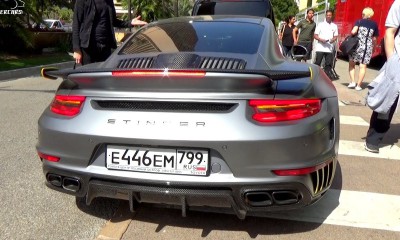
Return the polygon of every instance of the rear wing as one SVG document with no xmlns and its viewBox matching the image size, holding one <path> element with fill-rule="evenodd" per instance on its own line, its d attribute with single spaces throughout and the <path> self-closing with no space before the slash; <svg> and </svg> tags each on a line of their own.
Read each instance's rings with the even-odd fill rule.
<svg viewBox="0 0 400 240">
<path fill-rule="evenodd" d="M 115 76 L 124 77 L 130 77 L 139 76 L 144 73 L 148 73 L 148 76 L 152 75 L 157 76 L 155 75 L 162 76 L 156 73 L 163 73 L 163 77 L 164 76 L 174 75 L 174 73 L 182 73 L 178 75 L 184 76 L 192 74 L 194 77 L 194 73 L 200 74 L 212 73 L 219 74 L 251 74 L 262 75 L 266 77 L 268 81 L 281 80 L 286 80 L 311 77 L 311 70 L 303 71 L 292 71 L 270 70 L 245 70 L 247 69 L 239 70 L 230 70 L 210 69 L 204 70 L 182 69 L 131 69 L 127 70 L 115 69 L 70 69 L 65 69 L 59 70 L 55 68 L 50 67 L 48 68 L 43 68 L 41 73 L 44 78 L 53 79 L 61 78 L 66 79 L 71 75 L 80 74 L 91 75 L 95 76 L 99 74 L 103 74 L 110 73 Z"/>
<path fill-rule="evenodd" d="M 186 69 L 133 69 L 129 70 L 113 69 L 94 69 L 90 70 L 86 69 L 78 70 L 43 71 L 43 76 L 47 76 L 52 78 L 61 77 L 71 84 L 69 88 L 80 89 L 87 89 L 108 90 L 122 92 L 128 91 L 141 92 L 169 92 L 196 93 L 200 92 L 237 93 L 274 94 L 277 86 L 276 82 L 279 81 L 298 79 L 302 84 L 296 86 L 296 91 L 304 91 L 303 84 L 311 85 L 311 71 L 298 71 L 294 72 L 288 71 L 245 70 L 208 70 Z"/>
</svg>

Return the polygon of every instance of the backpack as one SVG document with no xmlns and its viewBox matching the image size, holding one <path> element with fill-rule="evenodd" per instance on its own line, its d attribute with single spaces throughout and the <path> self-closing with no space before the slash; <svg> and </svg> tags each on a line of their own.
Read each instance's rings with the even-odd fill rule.
<svg viewBox="0 0 400 240">
<path fill-rule="evenodd" d="M 344 41 L 340 44 L 339 49 L 345 57 L 346 56 L 351 55 L 357 48 L 358 47 L 359 39 L 357 36 L 347 36 Z"/>
</svg>

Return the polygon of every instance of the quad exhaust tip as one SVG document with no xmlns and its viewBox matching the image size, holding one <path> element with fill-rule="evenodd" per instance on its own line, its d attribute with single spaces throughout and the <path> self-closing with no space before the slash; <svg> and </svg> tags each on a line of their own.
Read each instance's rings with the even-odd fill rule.
<svg viewBox="0 0 400 240">
<path fill-rule="evenodd" d="M 294 191 L 274 191 L 270 192 L 264 191 L 249 191 L 244 194 L 244 199 L 245 203 L 252 207 L 266 207 L 274 205 L 286 205 L 295 204 L 299 202 L 300 198 L 298 193 Z"/>
<path fill-rule="evenodd" d="M 66 190 L 70 191 L 75 192 L 79 191 L 81 184 L 79 179 L 68 177 L 64 177 L 60 175 L 50 173 L 48 174 L 47 175 L 47 181 L 52 185 L 56 187 L 61 187 Z"/>
</svg>

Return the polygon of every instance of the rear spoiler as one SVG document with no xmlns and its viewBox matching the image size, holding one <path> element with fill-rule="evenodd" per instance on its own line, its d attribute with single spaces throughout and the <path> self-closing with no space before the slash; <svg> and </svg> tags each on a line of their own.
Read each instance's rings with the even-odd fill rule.
<svg viewBox="0 0 400 240">
<path fill-rule="evenodd" d="M 207 73 L 218 73 L 241 74 L 256 74 L 265 76 L 272 81 L 277 80 L 287 80 L 312 77 L 311 70 L 305 71 L 292 71 L 270 70 L 231 70 L 209 69 L 131 69 L 127 70 L 115 69 L 104 69 L 106 68 L 98 69 L 64 69 L 60 70 L 53 68 L 43 68 L 41 72 L 43 77 L 49 79 L 54 80 L 60 77 L 61 78 L 66 79 L 70 75 L 74 74 L 107 73 L 112 73 L 119 72 L 119 73 L 140 71 L 141 72 L 145 71 L 162 72 L 170 71 L 189 72 L 197 71 Z"/>
</svg>

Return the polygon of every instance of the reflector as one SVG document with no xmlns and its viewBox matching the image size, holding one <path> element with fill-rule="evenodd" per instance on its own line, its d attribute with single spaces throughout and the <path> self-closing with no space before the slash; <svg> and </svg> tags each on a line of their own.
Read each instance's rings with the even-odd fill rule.
<svg viewBox="0 0 400 240">
<path fill-rule="evenodd" d="M 306 175 L 319 170 L 330 164 L 333 161 L 331 160 L 330 160 L 326 162 L 318 165 L 316 166 L 306 168 L 294 169 L 273 170 L 271 171 L 275 174 L 279 176 L 295 176 Z"/>
<path fill-rule="evenodd" d="M 48 161 L 55 162 L 57 162 L 61 159 L 58 157 L 49 155 L 41 153 L 42 152 L 38 152 L 39 157 L 42 159 L 44 159 Z"/>
</svg>

